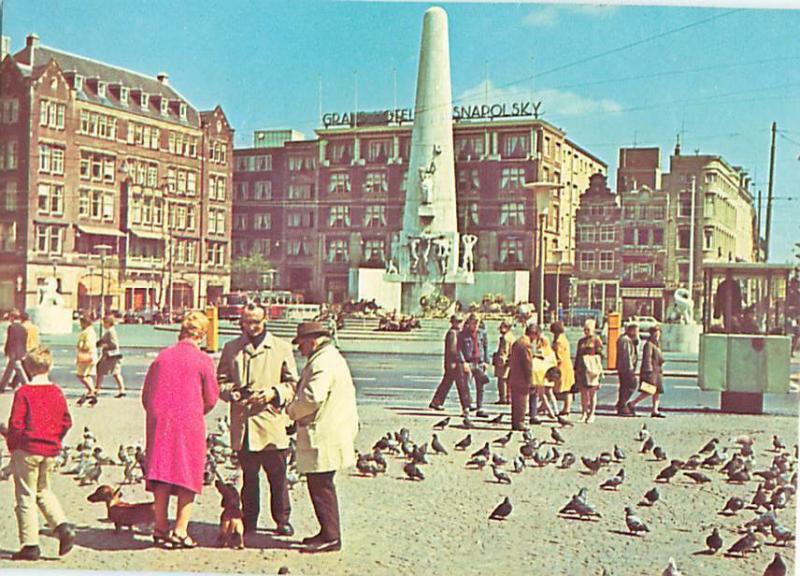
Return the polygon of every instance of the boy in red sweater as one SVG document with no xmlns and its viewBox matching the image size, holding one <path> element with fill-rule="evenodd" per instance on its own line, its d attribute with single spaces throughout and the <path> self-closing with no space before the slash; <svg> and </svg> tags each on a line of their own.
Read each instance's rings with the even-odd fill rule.
<svg viewBox="0 0 800 576">
<path fill-rule="evenodd" d="M 54 534 L 59 540 L 59 555 L 65 555 L 73 548 L 75 537 L 75 527 L 68 523 L 59 501 L 51 489 L 51 477 L 55 468 L 55 458 L 61 450 L 61 441 L 71 426 L 72 422 L 64 396 L 60 388 L 49 380 L 49 373 L 52 366 L 52 357 L 48 348 L 38 347 L 29 352 L 23 360 L 23 366 L 31 381 L 19 387 L 15 394 L 10 415 L 6 439 L 10 451 L 15 483 L 16 512 L 21 549 L 12 556 L 12 560 L 38 560 L 40 556 L 37 507 L 42 512 Z"/>
</svg>

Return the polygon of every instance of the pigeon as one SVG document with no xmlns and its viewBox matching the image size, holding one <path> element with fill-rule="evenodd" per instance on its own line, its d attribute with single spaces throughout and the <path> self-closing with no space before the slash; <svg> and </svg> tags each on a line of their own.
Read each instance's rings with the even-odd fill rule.
<svg viewBox="0 0 800 576">
<path fill-rule="evenodd" d="M 624 469 L 620 469 L 618 473 L 614 476 L 608 479 L 600 485 L 600 489 L 605 489 L 616 490 L 623 483 L 625 475 L 624 473 Z"/>
<path fill-rule="evenodd" d="M 557 444 L 562 444 L 566 442 L 560 433 L 556 428 L 552 428 L 551 431 L 551 439 Z"/>
<path fill-rule="evenodd" d="M 498 454 L 492 454 L 492 463 L 496 466 L 502 466 L 506 464 L 507 460 L 500 455 Z"/>
<path fill-rule="evenodd" d="M 762 514 L 759 516 L 745 523 L 744 527 L 754 529 L 754 530 L 766 532 L 767 529 L 777 523 L 777 518 L 775 512 L 771 510 Z"/>
<path fill-rule="evenodd" d="M 455 450 L 465 450 L 471 445 L 472 439 L 471 434 L 467 434 L 464 438 L 455 444 Z"/>
<path fill-rule="evenodd" d="M 683 464 L 682 468 L 686 470 L 695 470 L 699 467 L 702 462 L 700 455 L 693 455 Z"/>
<path fill-rule="evenodd" d="M 772 525 L 771 530 L 775 545 L 780 544 L 785 545 L 790 541 L 795 539 L 795 537 L 791 530 L 779 524 L 776 523 Z"/>
<path fill-rule="evenodd" d="M 443 454 L 447 456 L 448 452 L 444 446 L 443 446 L 438 437 L 434 432 L 431 442 L 431 448 L 435 454 Z"/>
<path fill-rule="evenodd" d="M 403 469 L 407 477 L 411 480 L 424 480 L 425 478 L 423 473 L 417 466 L 414 462 L 409 462 L 405 464 Z"/>
<path fill-rule="evenodd" d="M 652 436 L 648 436 L 641 446 L 640 453 L 646 453 L 651 451 L 655 445 L 655 442 Z"/>
<path fill-rule="evenodd" d="M 723 466 L 719 471 L 722 473 L 727 474 L 734 470 L 738 469 L 744 466 L 744 463 L 741 458 L 738 454 L 733 454 L 731 457 Z"/>
<path fill-rule="evenodd" d="M 785 449 L 787 449 L 786 448 L 785 444 L 781 441 L 778 435 L 773 435 L 772 440 L 773 450 L 777 452 L 779 452 Z"/>
<path fill-rule="evenodd" d="M 601 467 L 601 463 L 599 459 L 591 459 L 587 457 L 582 456 L 581 461 L 584 465 L 584 466 L 590 470 L 591 474 L 595 474 Z"/>
<path fill-rule="evenodd" d="M 145 458 L 144 450 L 141 446 L 137 446 L 135 450 L 135 455 L 134 453 L 135 460 L 141 469 L 142 473 L 146 475 Z"/>
<path fill-rule="evenodd" d="M 535 451 L 533 455 L 533 459 L 535 464 L 539 467 L 544 467 L 550 462 L 549 458 L 545 455 L 543 456 L 539 451 Z"/>
<path fill-rule="evenodd" d="M 653 454 L 654 458 L 658 461 L 662 461 L 667 459 L 667 457 L 666 453 L 662 447 L 660 446 L 655 446 L 653 449 Z"/>
<path fill-rule="evenodd" d="M 640 430 L 636 438 L 636 440 L 642 442 L 646 440 L 650 435 L 650 433 L 645 422 L 641 426 Z"/>
<path fill-rule="evenodd" d="M 549 455 L 550 455 L 548 459 L 550 463 L 557 463 L 560 458 L 561 458 L 561 454 L 557 447 L 549 447 L 547 453 Z"/>
<path fill-rule="evenodd" d="M 736 515 L 736 513 L 744 508 L 745 504 L 742 498 L 736 497 L 729 498 L 720 514 L 727 515 Z"/>
<path fill-rule="evenodd" d="M 763 576 L 786 576 L 787 572 L 787 567 L 782 558 L 780 554 L 776 552 L 771 563 L 767 567 L 764 572 Z"/>
<path fill-rule="evenodd" d="M 533 444 L 529 443 L 525 443 L 520 446 L 519 451 L 523 458 L 533 458 L 536 449 Z"/>
<path fill-rule="evenodd" d="M 637 535 L 641 532 L 649 532 L 649 529 L 639 517 L 635 515 L 633 508 L 629 506 L 625 508 L 625 519 L 629 532 L 634 535 Z"/>
<path fill-rule="evenodd" d="M 736 483 L 741 484 L 750 481 L 751 477 L 748 468 L 745 466 L 740 468 L 733 470 L 728 473 L 728 477 L 727 481 L 730 483 Z"/>
<path fill-rule="evenodd" d="M 428 444 L 426 443 L 420 446 L 415 446 L 412 452 L 411 457 L 413 462 L 417 464 L 430 464 L 426 457 L 427 453 L 427 448 Z"/>
<path fill-rule="evenodd" d="M 601 465 L 608 465 L 613 461 L 613 457 L 611 453 L 606 451 L 604 451 L 599 455 L 598 460 L 600 461 Z"/>
<path fill-rule="evenodd" d="M 710 478 L 704 474 L 700 472 L 684 472 L 684 475 L 692 479 L 695 483 L 700 484 L 711 482 Z"/>
<path fill-rule="evenodd" d="M 678 568 L 674 558 L 670 557 L 669 559 L 667 568 L 662 572 L 662 576 L 682 576 L 682 572 Z"/>
<path fill-rule="evenodd" d="M 574 427 L 573 423 L 568 420 L 565 416 L 558 414 L 556 416 L 556 420 L 559 425 L 563 428 L 564 427 Z"/>
<path fill-rule="evenodd" d="M 769 468 L 771 469 L 760 470 L 753 472 L 753 476 L 757 476 L 765 480 L 774 480 L 780 475 L 780 471 L 775 468 Z"/>
<path fill-rule="evenodd" d="M 585 500 L 580 493 L 572 497 L 572 499 L 559 512 L 559 514 L 566 515 L 575 515 L 581 518 L 589 518 L 594 517 L 601 518 L 601 514 L 593 509 Z"/>
<path fill-rule="evenodd" d="M 756 492 L 751 502 L 757 511 L 758 510 L 763 507 L 769 510 L 770 498 L 767 493 L 764 489 L 762 484 L 759 484 Z"/>
<path fill-rule="evenodd" d="M 705 542 L 708 550 L 714 555 L 723 545 L 723 541 L 720 535 L 718 527 L 714 527 L 712 533 L 708 535 Z"/>
<path fill-rule="evenodd" d="M 502 521 L 506 519 L 511 513 L 513 508 L 509 497 L 505 497 L 503 501 L 493 510 L 489 517 L 489 520 L 495 520 Z"/>
<path fill-rule="evenodd" d="M 741 435 L 731 439 L 731 443 L 737 444 L 741 446 L 746 445 L 751 446 L 756 441 L 751 437 L 747 435 Z"/>
<path fill-rule="evenodd" d="M 753 450 L 752 445 L 747 444 L 743 444 L 740 449 L 740 453 L 743 457 L 748 458 L 753 456 Z"/>
<path fill-rule="evenodd" d="M 760 547 L 760 543 L 751 529 L 746 534 L 738 540 L 728 549 L 727 554 L 732 555 L 737 553 L 743 557 L 747 554 L 754 551 Z"/>
<path fill-rule="evenodd" d="M 125 465 L 124 472 L 124 484 L 133 484 L 138 483 L 139 479 L 135 471 L 136 465 L 133 460 L 129 460 Z M 211 481 L 208 485 L 211 485 L 213 482 L 213 476 L 212 474 Z"/>
<path fill-rule="evenodd" d="M 374 450 L 371 457 L 374 462 L 384 471 L 386 471 L 388 465 L 386 460 L 383 454 L 380 450 Z"/>
<path fill-rule="evenodd" d="M 505 484 L 511 484 L 511 479 L 509 475 L 498 468 L 495 464 L 491 464 L 492 473 L 498 483 Z"/>
<path fill-rule="evenodd" d="M 719 442 L 719 438 L 713 438 L 708 442 L 699 450 L 699 454 L 709 454 L 717 449 L 715 448 Z"/>
<path fill-rule="evenodd" d="M 561 469 L 567 469 L 571 467 L 575 462 L 575 456 L 570 452 L 568 452 L 563 455 L 560 466 Z"/>
<path fill-rule="evenodd" d="M 356 468 L 361 474 L 365 476 L 370 475 L 374 477 L 379 473 L 378 466 L 365 455 L 359 453 L 357 455 Z"/>
<path fill-rule="evenodd" d="M 516 473 L 521 473 L 526 466 L 524 459 L 520 456 L 518 456 L 513 459 L 512 463 L 513 467 L 513 471 Z"/>
<path fill-rule="evenodd" d="M 462 421 L 462 424 L 463 428 L 468 429 L 472 429 L 475 427 L 474 424 L 470 418 L 468 414 L 464 414 Z"/>
<path fill-rule="evenodd" d="M 770 500 L 770 504 L 773 509 L 781 509 L 785 508 L 788 501 L 789 495 L 791 491 L 783 488 L 778 488 L 773 494 Z"/>
<path fill-rule="evenodd" d="M 643 506 L 653 506 L 660 498 L 660 494 L 657 487 L 653 487 L 645 493 L 643 499 L 639 504 Z"/>
<path fill-rule="evenodd" d="M 124 446 L 121 444 L 118 449 L 117 456 L 120 464 L 125 466 L 130 459 Z"/>
<path fill-rule="evenodd" d="M 100 477 L 102 473 L 102 467 L 99 462 L 95 462 L 95 464 L 87 469 L 84 475 L 76 478 L 80 480 L 79 485 L 82 486 L 98 483 Z"/>
<path fill-rule="evenodd" d="M 487 459 L 481 456 L 476 456 L 478 457 L 473 458 L 466 463 L 465 466 L 472 467 L 476 467 L 482 470 L 487 463 Z"/>
<path fill-rule="evenodd" d="M 500 445 L 501 447 L 505 447 L 507 443 L 511 440 L 512 434 L 512 432 L 508 432 L 507 434 L 501 437 L 494 440 L 493 443 L 494 444 Z"/>
<path fill-rule="evenodd" d="M 482 456 L 488 459 L 491 455 L 491 450 L 488 442 L 486 442 L 483 447 L 472 454 L 471 457 L 473 458 L 477 456 Z"/>
<path fill-rule="evenodd" d="M 489 424 L 494 424 L 492 425 L 500 424 L 502 423 L 503 415 L 503 413 L 499 413 L 496 417 L 488 421 Z"/>
<path fill-rule="evenodd" d="M 700 467 L 707 468 L 713 468 L 721 464 L 723 461 L 716 450 L 715 450 L 712 455 L 703 460 Z"/>
<path fill-rule="evenodd" d="M 615 444 L 613 450 L 613 455 L 616 462 L 620 462 L 626 458 L 626 456 L 624 452 L 619 446 Z"/>
<path fill-rule="evenodd" d="M 437 422 L 433 425 L 433 429 L 442 430 L 443 430 L 448 426 L 450 421 L 450 417 L 447 417 Z"/>
</svg>

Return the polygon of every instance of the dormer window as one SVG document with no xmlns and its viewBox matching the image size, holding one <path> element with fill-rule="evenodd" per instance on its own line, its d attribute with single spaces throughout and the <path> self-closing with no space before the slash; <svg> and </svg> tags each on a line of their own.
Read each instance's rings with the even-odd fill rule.
<svg viewBox="0 0 800 576">
<path fill-rule="evenodd" d="M 83 76 L 76 74 L 74 77 L 74 89 L 77 91 L 82 91 L 83 89 L 84 84 L 84 80 Z"/>
<path fill-rule="evenodd" d="M 143 108 L 147 108 L 149 104 L 149 96 L 148 94 L 143 92 L 140 97 L 140 106 Z"/>
<path fill-rule="evenodd" d="M 161 114 L 166 116 L 167 114 L 168 116 L 169 108 L 169 102 L 167 98 L 162 97 L 160 102 L 160 106 Z"/>
<path fill-rule="evenodd" d="M 106 96 L 107 86 L 105 82 L 98 82 L 97 93 L 99 98 L 105 98 Z"/>
<path fill-rule="evenodd" d="M 182 120 L 186 120 L 187 114 L 187 107 L 185 103 L 181 102 L 180 105 L 179 109 L 180 119 Z"/>
<path fill-rule="evenodd" d="M 127 105 L 129 100 L 129 90 L 127 87 L 121 86 L 120 89 L 120 102 L 123 104 Z"/>
</svg>

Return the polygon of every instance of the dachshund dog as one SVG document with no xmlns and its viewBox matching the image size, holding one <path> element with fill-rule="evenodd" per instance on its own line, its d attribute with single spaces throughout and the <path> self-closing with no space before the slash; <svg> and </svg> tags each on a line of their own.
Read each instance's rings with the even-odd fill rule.
<svg viewBox="0 0 800 576">
<path fill-rule="evenodd" d="M 215 482 L 215 486 L 222 497 L 221 502 L 222 512 L 220 518 L 220 529 L 218 540 L 220 546 L 240 549 L 244 549 L 244 529 L 240 495 L 234 484 L 224 482 L 218 478 Z"/>
<path fill-rule="evenodd" d="M 154 502 L 136 503 L 127 503 L 122 501 L 120 488 L 115 489 L 108 485 L 101 485 L 86 499 L 91 503 L 106 502 L 108 519 L 115 524 L 115 532 L 119 532 L 124 525 L 132 530 L 134 525 L 155 525 Z"/>
</svg>

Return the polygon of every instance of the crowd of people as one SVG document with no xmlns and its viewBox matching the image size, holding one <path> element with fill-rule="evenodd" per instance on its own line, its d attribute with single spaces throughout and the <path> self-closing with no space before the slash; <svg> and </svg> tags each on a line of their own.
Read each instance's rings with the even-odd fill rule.
<svg viewBox="0 0 800 576">
<path fill-rule="evenodd" d="M 580 395 L 580 421 L 589 424 L 595 421 L 598 391 L 602 383 L 605 354 L 604 343 L 596 331 L 595 319 L 589 319 L 584 323 L 583 335 L 576 344 L 574 359 L 562 322 L 556 321 L 550 324 L 548 337 L 533 315 L 524 314 L 521 336 L 514 337 L 512 323 L 505 321 L 500 322 L 496 351 L 490 356 L 497 387 L 497 404 L 511 404 L 512 430 L 526 430 L 526 414 L 530 425 L 541 424 L 540 413 L 556 420 L 570 418 L 574 396 Z M 455 383 L 463 416 L 489 417 L 484 408 L 484 389 L 489 380 L 488 370 L 490 366 L 487 331 L 477 314 L 471 314 L 464 320 L 458 313 L 450 317 L 450 327 L 445 336 L 443 376 L 429 405 L 432 410 L 442 411 L 451 388 Z M 618 376 L 620 382 L 616 413 L 620 416 L 635 416 L 635 406 L 648 398 L 652 399 L 652 417 L 665 418 L 659 406 L 663 388 L 662 366 L 664 361 L 660 346 L 660 326 L 652 327 L 643 349 L 641 363 L 638 356 L 639 343 L 638 326 L 630 323 L 616 343 Z M 635 391 L 641 392 L 632 399 Z M 474 388 L 475 402 L 471 395 Z M 560 411 L 557 402 L 562 402 Z"/>
<path fill-rule="evenodd" d="M 421 326 L 420 319 L 413 315 L 399 315 L 394 311 L 390 313 L 380 316 L 377 331 L 402 332 L 409 332 L 415 329 L 419 329 Z"/>
</svg>

